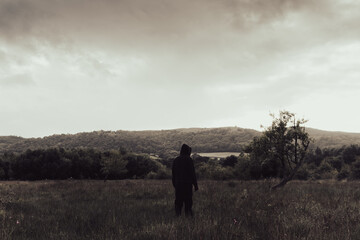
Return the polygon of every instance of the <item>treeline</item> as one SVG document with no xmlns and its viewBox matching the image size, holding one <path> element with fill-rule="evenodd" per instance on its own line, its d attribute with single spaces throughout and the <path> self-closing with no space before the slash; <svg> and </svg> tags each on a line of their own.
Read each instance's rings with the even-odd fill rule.
<svg viewBox="0 0 360 240">
<path fill-rule="evenodd" d="M 125 179 L 138 178 L 161 179 L 171 179 L 171 173 L 172 161 L 176 155 L 165 159 L 155 155 L 143 154 L 138 154 L 121 149 L 117 150 L 100 151 L 92 148 L 79 149 L 50 148 L 46 149 L 28 150 L 21 154 L 6 152 L 0 156 L 0 179 L 5 180 L 13 180 L 76 179 Z M 195 154 L 193 157 L 197 173 L 198 179 L 227 179 L 237 177 L 232 173 L 236 168 L 238 161 L 238 156 L 231 156 L 221 160 L 200 156 Z"/>
<path fill-rule="evenodd" d="M 0 158 L 0 179 L 32 180 L 55 179 L 114 179 L 137 178 L 168 178 L 170 174 L 165 165 L 161 163 L 161 159 L 142 154 L 137 154 L 121 150 L 100 151 L 93 149 L 76 149 L 66 150 L 62 148 L 52 148 L 50 149 L 28 150 L 22 154 L 4 153 Z"/>
<path fill-rule="evenodd" d="M 297 172 L 294 179 L 303 180 L 310 180 L 331 179 L 344 180 L 342 179 L 355 180 L 360 179 L 360 145 L 352 145 L 350 146 L 344 146 L 340 148 L 323 149 L 317 148 L 309 151 L 303 165 Z M 252 158 L 250 155 L 243 152 L 240 156 L 231 156 L 218 161 L 210 158 L 198 156 L 198 155 L 193 156 L 197 171 L 200 176 L 204 178 L 221 180 L 228 179 L 256 180 L 270 178 L 283 178 L 280 163 L 274 159 L 266 161 L 259 159 Z"/>
<path fill-rule="evenodd" d="M 351 179 L 353 180 L 360 179 L 360 145 L 351 145 L 349 146 L 344 146 L 340 148 L 322 149 L 318 148 L 314 151 L 313 151 L 308 155 L 307 160 L 300 173 L 299 172 L 299 177 L 306 179 L 310 178 L 315 179 L 336 179 L 340 180 L 345 179 Z"/>
<path fill-rule="evenodd" d="M 123 149 L 102 151 L 90 148 L 77 149 L 51 148 L 49 149 L 28 150 L 20 154 L 7 152 L 0 155 L 0 179 L 29 180 L 58 179 L 121 179 L 138 178 L 167 179 L 171 178 L 171 171 L 172 161 L 176 154 L 168 158 L 162 158 L 145 154 L 137 154 Z M 334 179 L 340 180 L 347 179 L 351 180 L 360 179 L 360 145 L 352 145 L 339 148 L 323 149 L 317 148 L 309 151 L 303 165 L 296 174 L 295 179 L 303 180 Z M 199 179 L 207 179 L 222 180 L 231 179 L 254 180 L 280 177 L 280 165 L 275 161 L 268 161 L 264 162 L 259 159 L 252 159 L 249 154 L 243 152 L 238 156 L 231 156 L 221 159 L 205 157 L 195 154 L 193 156 L 196 172 Z"/>
</svg>

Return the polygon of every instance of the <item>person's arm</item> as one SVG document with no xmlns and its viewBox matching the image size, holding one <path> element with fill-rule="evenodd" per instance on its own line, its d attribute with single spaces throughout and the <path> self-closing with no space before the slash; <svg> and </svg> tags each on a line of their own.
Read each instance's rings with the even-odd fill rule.
<svg viewBox="0 0 360 240">
<path fill-rule="evenodd" d="M 176 168 L 175 163 L 175 159 L 174 159 L 172 167 L 172 183 L 175 188 L 175 166 Z"/>
<path fill-rule="evenodd" d="M 195 170 L 192 158 L 191 160 L 191 164 L 192 174 L 192 182 L 194 186 L 196 192 L 198 190 L 198 186 L 197 181 Z"/>
</svg>

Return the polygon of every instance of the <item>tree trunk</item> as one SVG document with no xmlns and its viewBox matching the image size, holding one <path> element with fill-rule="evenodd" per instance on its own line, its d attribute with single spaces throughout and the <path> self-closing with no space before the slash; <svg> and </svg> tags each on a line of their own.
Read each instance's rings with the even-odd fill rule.
<svg viewBox="0 0 360 240">
<path fill-rule="evenodd" d="M 273 190 L 278 189 L 276 188 L 283 187 L 288 181 L 292 180 L 292 179 L 296 173 L 299 168 L 301 167 L 302 163 L 302 158 L 301 161 L 299 161 L 291 173 L 287 176 L 282 179 L 281 182 L 276 185 L 270 188 Z"/>
</svg>

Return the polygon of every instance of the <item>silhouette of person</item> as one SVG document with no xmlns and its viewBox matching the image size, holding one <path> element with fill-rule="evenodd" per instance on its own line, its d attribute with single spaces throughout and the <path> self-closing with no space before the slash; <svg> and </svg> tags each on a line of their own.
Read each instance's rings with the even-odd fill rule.
<svg viewBox="0 0 360 240">
<path fill-rule="evenodd" d="M 192 158 L 190 157 L 191 153 L 191 149 L 187 144 L 183 144 L 181 148 L 180 155 L 174 159 L 172 167 L 172 183 L 175 189 L 175 211 L 177 216 L 180 216 L 181 214 L 183 203 L 185 206 L 185 216 L 193 216 L 192 207 L 193 202 L 192 200 L 193 188 L 192 190 L 193 184 L 196 192 L 198 189 L 197 181 L 196 177 L 195 170 Z"/>
</svg>

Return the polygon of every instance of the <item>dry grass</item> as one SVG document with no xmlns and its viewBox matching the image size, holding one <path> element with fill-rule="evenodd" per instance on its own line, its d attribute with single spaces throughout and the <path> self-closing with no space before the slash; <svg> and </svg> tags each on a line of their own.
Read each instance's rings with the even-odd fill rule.
<svg viewBox="0 0 360 240">
<path fill-rule="evenodd" d="M 268 187 L 274 183 L 267 181 L 240 182 L 234 181 L 229 182 L 203 181 L 199 183 L 200 191 L 194 194 L 194 208 L 195 216 L 192 220 L 184 217 L 175 218 L 173 208 L 174 194 L 170 181 L 144 180 L 126 180 L 122 181 L 50 181 L 28 182 L 0 182 L 0 239 L 169 239 L 327 239 L 360 239 L 360 182 L 292 182 L 283 188 L 276 191 L 270 191 Z"/>
</svg>

